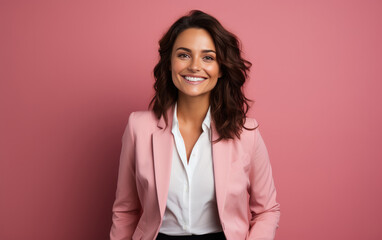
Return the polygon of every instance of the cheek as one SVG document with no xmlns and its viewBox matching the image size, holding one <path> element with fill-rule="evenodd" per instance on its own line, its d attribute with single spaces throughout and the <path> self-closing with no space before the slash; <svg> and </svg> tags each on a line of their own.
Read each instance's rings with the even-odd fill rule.
<svg viewBox="0 0 382 240">
<path fill-rule="evenodd" d="M 171 72 L 172 79 L 173 81 L 177 78 L 177 74 L 178 74 L 181 68 L 182 67 L 178 64 L 180 63 L 176 61 L 172 61 L 171 64 L 170 68 Z"/>
<path fill-rule="evenodd" d="M 176 73 L 183 69 L 184 68 L 184 64 L 183 62 L 178 60 L 175 58 L 176 59 L 172 59 L 171 62 L 171 67 L 172 71 Z"/>
<path fill-rule="evenodd" d="M 179 86 L 179 80 L 178 82 L 177 78 L 178 80 L 177 75 L 175 71 L 172 71 L 171 75 L 171 79 L 174 85 L 178 88 Z"/>
<path fill-rule="evenodd" d="M 216 78 L 214 77 L 218 78 L 219 72 L 219 66 L 217 64 L 215 65 L 216 64 L 209 66 L 206 68 L 205 68 L 207 72 L 210 76 Z"/>
</svg>

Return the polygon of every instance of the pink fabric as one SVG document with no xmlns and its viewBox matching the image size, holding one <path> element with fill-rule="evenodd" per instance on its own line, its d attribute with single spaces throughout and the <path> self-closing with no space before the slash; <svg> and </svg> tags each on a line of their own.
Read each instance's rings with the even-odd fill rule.
<svg viewBox="0 0 382 240">
<path fill-rule="evenodd" d="M 150 111 L 135 112 L 131 114 L 123 137 L 116 197 L 113 208 L 113 223 L 110 234 L 111 240 L 128 239 L 144 239 L 151 240 L 155 238 L 159 230 L 165 208 L 169 184 L 172 155 L 173 139 L 171 132 L 173 107 L 167 112 L 169 121 L 167 128 L 163 117 L 158 120 Z M 267 240 L 274 239 L 280 216 L 280 205 L 276 201 L 276 195 L 268 153 L 258 128 L 253 131 L 243 130 L 240 140 L 225 140 L 212 144 L 216 193 L 219 215 L 223 230 L 228 240 L 248 239 Z M 254 128 L 257 124 L 255 119 L 247 118 L 246 127 Z M 218 139 L 218 134 L 212 121 L 212 140 Z"/>
</svg>

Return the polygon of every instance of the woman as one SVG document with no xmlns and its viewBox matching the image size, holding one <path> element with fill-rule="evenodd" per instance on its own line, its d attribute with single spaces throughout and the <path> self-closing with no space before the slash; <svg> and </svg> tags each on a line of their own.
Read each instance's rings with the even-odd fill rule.
<svg viewBox="0 0 382 240">
<path fill-rule="evenodd" d="M 238 40 L 233 34 L 224 29 L 216 19 L 204 12 L 193 10 L 187 15 L 177 20 L 159 42 L 160 60 L 154 70 L 156 92 L 150 104 L 151 111 L 132 112 L 123 136 L 123 145 L 121 154 L 116 198 L 113 208 L 113 224 L 110 235 L 111 239 L 227 239 L 231 240 L 250 239 L 274 239 L 280 215 L 279 205 L 276 201 L 276 195 L 268 153 L 261 136 L 255 119 L 247 118 L 248 102 L 242 91 L 251 63 L 242 58 Z"/>
</svg>

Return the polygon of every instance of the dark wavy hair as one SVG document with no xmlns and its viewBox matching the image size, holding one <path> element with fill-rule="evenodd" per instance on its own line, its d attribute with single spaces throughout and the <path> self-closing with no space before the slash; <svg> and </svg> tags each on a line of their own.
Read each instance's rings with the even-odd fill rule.
<svg viewBox="0 0 382 240">
<path fill-rule="evenodd" d="M 178 95 L 178 91 L 173 83 L 170 69 L 172 49 L 175 41 L 178 35 L 185 30 L 189 28 L 197 28 L 206 30 L 211 36 L 214 42 L 216 50 L 216 58 L 223 76 L 218 79 L 217 83 L 210 95 L 211 117 L 215 124 L 216 129 L 220 136 L 218 140 L 239 138 L 243 128 L 248 129 L 244 126 L 247 114 L 251 100 L 245 97 L 242 89 L 243 85 L 248 77 L 248 73 L 252 64 L 241 57 L 241 45 L 237 37 L 225 29 L 214 17 L 199 10 L 191 10 L 189 14 L 182 17 L 177 20 L 162 37 L 159 42 L 159 49 L 160 59 L 154 69 L 155 85 L 154 83 L 155 94 L 149 105 L 159 119 L 162 115 L 165 119 L 166 125 L 168 120 L 166 114 L 167 109 L 177 102 Z"/>
</svg>

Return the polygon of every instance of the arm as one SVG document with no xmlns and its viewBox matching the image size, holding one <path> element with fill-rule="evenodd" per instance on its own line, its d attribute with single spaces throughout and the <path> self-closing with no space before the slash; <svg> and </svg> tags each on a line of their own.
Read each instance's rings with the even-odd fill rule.
<svg viewBox="0 0 382 240">
<path fill-rule="evenodd" d="M 121 152 L 117 186 L 116 197 L 113 207 L 113 215 L 112 220 L 113 222 L 110 233 L 110 239 L 113 240 L 131 239 L 132 236 L 136 228 L 141 212 L 141 207 L 137 191 L 135 177 L 135 145 L 132 127 L 133 123 L 133 113 L 131 113 L 125 131 L 122 138 L 122 148 Z"/>
<path fill-rule="evenodd" d="M 280 216 L 280 204 L 276 202 L 276 191 L 273 180 L 271 166 L 267 150 L 258 128 L 254 132 L 255 136 L 254 147 L 251 157 L 251 168 L 249 176 L 250 180 L 250 192 L 249 204 L 251 215 L 249 234 L 247 239 L 256 240 L 272 240 L 274 239 Z"/>
</svg>

